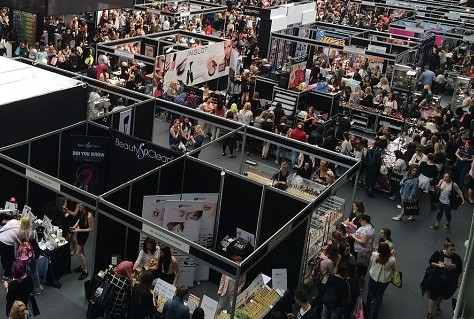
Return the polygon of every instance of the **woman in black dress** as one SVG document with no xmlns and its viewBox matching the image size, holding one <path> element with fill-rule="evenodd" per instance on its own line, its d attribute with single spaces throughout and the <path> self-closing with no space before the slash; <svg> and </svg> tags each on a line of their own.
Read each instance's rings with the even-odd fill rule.
<svg viewBox="0 0 474 319">
<path fill-rule="evenodd" d="M 76 273 L 81 273 L 78 279 L 81 280 L 85 279 L 88 275 L 86 260 L 84 252 L 84 247 L 86 243 L 90 232 L 94 231 L 94 215 L 93 211 L 89 209 L 84 207 L 84 205 L 80 204 L 79 218 L 74 226 L 70 230 L 71 233 L 76 233 L 77 241 L 76 254 L 80 261 L 80 265 L 72 271 Z"/>
<path fill-rule="evenodd" d="M 73 256 L 76 251 L 76 242 L 74 238 L 74 233 L 71 232 L 71 228 L 77 223 L 78 219 L 79 212 L 82 205 L 67 198 L 65 198 L 63 206 L 64 219 L 62 224 L 63 234 L 66 234 L 66 239 L 70 244 L 70 255 Z"/>
</svg>

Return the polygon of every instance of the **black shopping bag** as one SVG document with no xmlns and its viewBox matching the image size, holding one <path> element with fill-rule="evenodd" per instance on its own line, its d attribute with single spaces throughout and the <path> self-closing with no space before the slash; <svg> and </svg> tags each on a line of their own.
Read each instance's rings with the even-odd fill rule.
<svg viewBox="0 0 474 319">
<path fill-rule="evenodd" d="M 414 202 L 404 202 L 404 215 L 410 216 L 419 215 L 419 208 L 418 203 Z"/>
</svg>

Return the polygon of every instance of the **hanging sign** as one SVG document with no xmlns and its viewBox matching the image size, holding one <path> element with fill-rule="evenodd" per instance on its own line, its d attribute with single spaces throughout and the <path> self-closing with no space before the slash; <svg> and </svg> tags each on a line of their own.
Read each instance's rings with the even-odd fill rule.
<svg viewBox="0 0 474 319">
<path fill-rule="evenodd" d="M 342 39 L 333 38 L 325 36 L 318 41 L 331 44 L 335 44 L 343 46 L 345 45 L 345 41 L 346 40 Z"/>
</svg>

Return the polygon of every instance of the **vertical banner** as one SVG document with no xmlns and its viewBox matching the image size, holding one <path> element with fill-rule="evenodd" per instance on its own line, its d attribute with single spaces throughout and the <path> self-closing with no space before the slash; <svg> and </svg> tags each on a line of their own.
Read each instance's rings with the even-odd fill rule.
<svg viewBox="0 0 474 319">
<path fill-rule="evenodd" d="M 201 219 L 203 215 L 203 210 L 204 202 L 192 201 L 185 201 L 181 200 L 175 201 L 170 200 L 166 201 L 164 218 L 163 223 L 163 227 L 187 239 L 197 243 L 198 243 L 201 224 Z M 176 258 L 179 264 L 180 270 L 180 276 L 177 283 L 179 285 L 185 285 L 189 287 L 193 287 L 195 268 L 196 264 L 195 260 L 179 251 L 172 249 L 172 253 Z"/>
<path fill-rule="evenodd" d="M 105 164 L 108 142 L 107 138 L 101 137 L 72 135 L 70 139 L 72 153 L 71 156 L 71 177 L 70 182 L 75 186 L 96 195 L 103 193 L 104 189 Z"/>
<path fill-rule="evenodd" d="M 211 250 L 213 246 L 214 229 L 217 207 L 219 193 L 189 193 L 187 194 L 183 194 L 181 199 L 185 200 L 203 202 L 203 212 L 201 220 L 198 244 Z M 209 278 L 209 268 L 207 265 L 197 264 L 195 274 L 195 281 L 208 280 Z"/>
<path fill-rule="evenodd" d="M 127 110 L 120 112 L 119 126 L 119 130 L 120 132 L 125 134 L 130 135 L 132 123 L 133 123 L 132 118 L 132 109 L 128 109 L 130 110 Z"/>
</svg>

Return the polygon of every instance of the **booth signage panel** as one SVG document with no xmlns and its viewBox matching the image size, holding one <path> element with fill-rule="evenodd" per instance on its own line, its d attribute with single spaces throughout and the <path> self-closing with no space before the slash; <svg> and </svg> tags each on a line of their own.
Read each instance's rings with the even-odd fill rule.
<svg viewBox="0 0 474 319">
<path fill-rule="evenodd" d="M 120 57 L 129 59 L 133 60 L 134 58 L 134 54 L 130 52 L 122 50 L 116 50 L 118 49 L 114 50 L 114 54 Z"/>
<path fill-rule="evenodd" d="M 333 38 L 325 36 L 320 39 L 319 40 L 319 41 L 324 43 L 335 44 L 343 46 L 345 45 L 345 39 L 341 39 Z"/>
<path fill-rule="evenodd" d="M 243 9 L 243 14 L 248 16 L 259 17 L 262 19 L 269 19 L 271 11 L 270 10 L 258 7 L 248 6 L 244 6 Z"/>
<path fill-rule="evenodd" d="M 70 139 L 72 153 L 70 155 L 71 169 L 69 182 L 74 185 L 84 190 L 97 195 L 103 193 L 104 189 L 105 163 L 108 144 L 108 141 L 106 137 L 73 135 Z"/>
<path fill-rule="evenodd" d="M 142 231 L 154 237 L 160 241 L 169 245 L 184 252 L 189 253 L 189 245 L 163 232 L 161 229 L 144 224 L 142 226 Z"/>
<path fill-rule="evenodd" d="M 344 46 L 343 51 L 343 52 L 362 55 L 366 54 L 364 49 L 347 46 Z"/>
<path fill-rule="evenodd" d="M 43 174 L 35 172 L 29 169 L 26 169 L 26 176 L 42 185 L 47 186 L 47 187 L 55 190 L 60 191 L 60 184 Z"/>
</svg>

